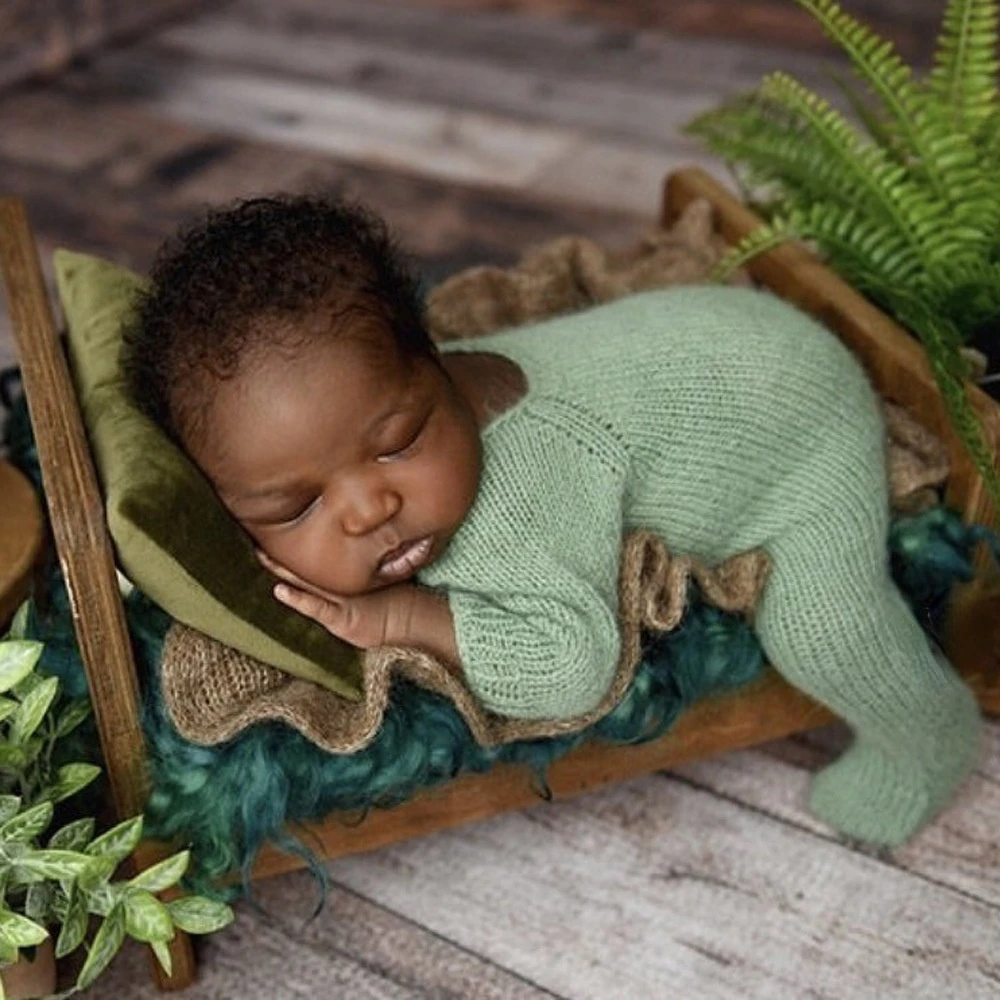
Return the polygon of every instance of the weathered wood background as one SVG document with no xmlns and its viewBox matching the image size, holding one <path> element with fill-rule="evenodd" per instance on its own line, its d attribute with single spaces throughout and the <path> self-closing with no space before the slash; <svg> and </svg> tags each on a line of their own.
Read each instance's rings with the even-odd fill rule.
<svg viewBox="0 0 1000 1000">
<path fill-rule="evenodd" d="M 830 92 L 826 71 L 840 68 L 789 0 L 399 0 L 239 0 L 201 6 L 196 15 L 77 64 L 54 80 L 0 94 L 0 189 L 24 196 L 45 253 L 61 243 L 143 268 L 174 225 L 205 204 L 270 189 L 324 185 L 365 199 L 386 214 L 432 280 L 474 262 L 512 262 L 526 247 L 564 232 L 585 233 L 613 247 L 629 243 L 655 216 L 662 176 L 680 162 L 708 162 L 677 130 L 689 117 L 779 66 Z M 852 998 L 987 998 L 1000 996 L 1000 726 L 989 726 L 981 767 L 951 810 L 893 859 L 871 857 L 845 846 L 808 816 L 801 805 L 808 777 L 844 743 L 839 728 L 634 781 L 566 804 L 548 805 L 330 865 L 332 889 L 322 916 L 309 923 L 315 891 L 303 873 L 259 885 L 260 911 L 243 903 L 235 926 L 204 944 L 201 981 L 191 998 L 624 998 Z M 925 57 L 943 1 L 856 0 L 847 4 L 891 32 L 908 54 Z M 129 946 L 91 997 L 151 998 L 145 955 Z M 12 356 L 8 329 L 0 324 L 0 366 Z M 32 13 L 41 5 L 7 3 L 2 15 Z"/>
</svg>

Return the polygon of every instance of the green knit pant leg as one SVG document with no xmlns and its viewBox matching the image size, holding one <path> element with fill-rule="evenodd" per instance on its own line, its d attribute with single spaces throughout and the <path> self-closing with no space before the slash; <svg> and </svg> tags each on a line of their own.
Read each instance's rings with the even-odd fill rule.
<svg viewBox="0 0 1000 1000">
<path fill-rule="evenodd" d="M 774 566 L 754 623 L 768 659 L 789 682 L 833 710 L 851 726 L 855 737 L 850 749 L 816 776 L 810 794 L 810 808 L 819 818 L 847 836 L 873 844 L 894 847 L 904 842 L 946 804 L 952 792 L 976 762 L 981 718 L 973 695 L 944 659 L 935 652 L 888 575 L 882 516 L 873 511 L 868 518 L 856 509 L 817 518 L 769 546 Z"/>
</svg>

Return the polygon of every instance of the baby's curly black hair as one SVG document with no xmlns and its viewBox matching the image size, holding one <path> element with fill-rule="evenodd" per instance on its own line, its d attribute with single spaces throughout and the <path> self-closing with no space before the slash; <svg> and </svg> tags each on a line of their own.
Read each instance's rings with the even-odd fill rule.
<svg viewBox="0 0 1000 1000">
<path fill-rule="evenodd" d="M 138 302 L 134 321 L 125 334 L 124 366 L 134 398 L 146 414 L 183 446 L 201 433 L 213 382 L 235 376 L 255 354 L 278 344 L 293 347 L 316 336 L 335 336 L 349 324 L 359 322 L 386 332 L 404 358 L 435 357 L 435 349 L 426 329 L 418 283 L 380 217 L 360 205 L 314 195 L 281 195 L 248 199 L 208 212 L 185 227 L 162 247 L 150 272 L 151 286 Z"/>
</svg>

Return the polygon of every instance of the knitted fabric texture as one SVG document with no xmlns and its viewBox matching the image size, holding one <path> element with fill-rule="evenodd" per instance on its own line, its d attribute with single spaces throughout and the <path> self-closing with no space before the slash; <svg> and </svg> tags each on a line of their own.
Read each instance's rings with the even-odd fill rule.
<svg viewBox="0 0 1000 1000">
<path fill-rule="evenodd" d="M 771 559 L 769 578 L 755 614 L 755 631 L 770 662 L 787 680 L 852 724 L 857 740 L 846 754 L 816 777 L 811 794 L 812 810 L 831 825 L 864 841 L 898 845 L 938 811 L 975 761 L 979 713 L 971 692 L 934 652 L 889 577 L 886 556 L 888 525 L 884 430 L 873 391 L 860 367 L 843 345 L 819 324 L 769 295 L 740 289 L 688 288 L 639 295 L 562 319 L 480 340 L 474 346 L 515 360 L 527 377 L 527 396 L 484 429 L 484 469 L 477 501 L 442 557 L 420 574 L 423 582 L 447 590 L 465 680 L 481 702 L 497 714 L 527 718 L 569 718 L 593 711 L 611 685 L 620 652 L 615 584 L 622 534 L 638 528 L 653 530 L 672 548 L 714 564 L 762 547 Z"/>
<path fill-rule="evenodd" d="M 482 703 L 497 714 L 525 718 L 571 718 L 593 711 L 609 687 L 620 652 L 616 586 L 622 535 L 644 528 L 661 536 L 669 548 L 714 564 L 763 546 L 773 559 L 790 536 L 810 537 L 818 565 L 832 563 L 839 579 L 851 571 L 830 552 L 841 544 L 829 534 L 800 525 L 835 519 L 858 555 L 884 572 L 887 507 L 883 431 L 873 392 L 850 352 L 818 324 L 768 294 L 736 289 L 687 288 L 639 295 L 577 314 L 447 348 L 493 352 L 514 360 L 527 375 L 528 395 L 483 432 L 484 470 L 476 503 L 440 559 L 421 573 L 422 582 L 448 591 L 465 679 Z M 817 588 L 811 569 L 792 572 L 786 602 L 816 616 L 803 641 L 820 660 L 859 609 L 808 606 Z"/>
</svg>

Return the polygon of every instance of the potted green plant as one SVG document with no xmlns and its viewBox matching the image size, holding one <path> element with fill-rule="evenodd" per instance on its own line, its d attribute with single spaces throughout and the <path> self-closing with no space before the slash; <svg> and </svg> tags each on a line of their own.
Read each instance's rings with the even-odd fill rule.
<svg viewBox="0 0 1000 1000">
<path fill-rule="evenodd" d="M 969 378 L 978 379 L 986 390 L 1000 395 L 1000 104 L 997 85 L 998 0 L 950 0 L 945 11 L 932 71 L 921 79 L 900 58 L 893 47 L 830 0 L 794 0 L 813 15 L 849 58 L 863 90 L 839 80 L 859 124 L 784 72 L 771 73 L 751 94 L 739 96 L 694 120 L 687 129 L 728 160 L 747 199 L 768 222 L 735 247 L 722 263 L 723 273 L 788 239 L 811 240 L 832 268 L 920 338 L 953 425 L 984 480 L 995 508 L 1000 511 L 1000 476 L 968 396 Z"/>
<path fill-rule="evenodd" d="M 58 678 L 43 676 L 37 669 L 42 643 L 8 638 L 0 640 L 0 997 L 50 995 L 54 987 L 54 963 L 48 977 L 23 986 L 19 980 L 25 965 L 37 976 L 45 962 L 31 953 L 37 948 L 60 959 L 85 945 L 87 952 L 74 985 L 59 996 L 67 996 L 90 985 L 103 972 L 127 936 L 149 944 L 169 975 L 171 965 L 168 945 L 177 927 L 190 933 L 209 933 L 228 924 L 234 915 L 226 904 L 198 896 L 183 896 L 163 903 L 156 894 L 176 885 L 188 867 L 189 853 L 183 850 L 129 879 L 115 880 L 115 872 L 141 839 L 142 816 L 129 819 L 96 836 L 93 816 L 76 817 L 51 830 L 59 805 L 85 788 L 100 774 L 100 768 L 90 763 L 62 762 L 69 738 L 91 712 L 88 701 L 61 699 Z"/>
</svg>

